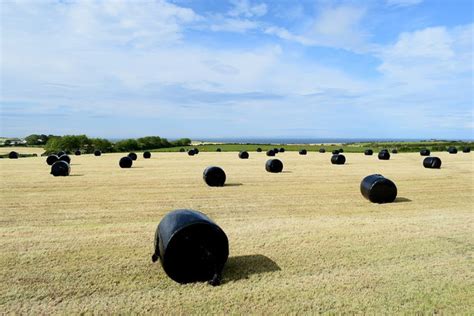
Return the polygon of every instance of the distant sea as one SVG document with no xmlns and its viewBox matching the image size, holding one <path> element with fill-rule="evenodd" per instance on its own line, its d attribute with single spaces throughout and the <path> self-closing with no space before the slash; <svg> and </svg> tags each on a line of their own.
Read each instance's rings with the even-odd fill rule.
<svg viewBox="0 0 474 316">
<path fill-rule="evenodd" d="M 237 143 L 264 144 L 307 144 L 330 143 L 340 143 L 363 142 L 389 142 L 422 141 L 419 139 L 402 139 L 404 138 L 396 139 L 376 138 L 372 139 L 368 138 L 201 138 L 199 139 L 194 139 L 192 140 L 207 142 Z"/>
</svg>

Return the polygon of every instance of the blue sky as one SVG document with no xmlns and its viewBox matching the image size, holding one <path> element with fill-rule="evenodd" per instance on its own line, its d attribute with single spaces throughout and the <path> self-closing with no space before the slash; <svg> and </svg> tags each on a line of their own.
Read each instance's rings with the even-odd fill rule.
<svg viewBox="0 0 474 316">
<path fill-rule="evenodd" d="M 436 138 L 473 139 L 473 1 L 467 0 L 291 1 L 212 0 L 100 1 L 1 1 L 1 136 L 25 136 L 32 133 L 75 134 L 115 138 L 154 135 L 172 138 L 181 137 L 201 138 L 240 137 L 368 138 Z"/>
</svg>

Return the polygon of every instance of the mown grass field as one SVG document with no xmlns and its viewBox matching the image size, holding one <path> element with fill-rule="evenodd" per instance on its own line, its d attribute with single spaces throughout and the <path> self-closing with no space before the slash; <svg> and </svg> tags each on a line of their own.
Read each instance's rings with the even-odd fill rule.
<svg viewBox="0 0 474 316">
<path fill-rule="evenodd" d="M 388 161 L 379 161 L 376 156 L 348 153 L 346 166 L 330 165 L 330 154 L 309 153 L 306 157 L 290 151 L 277 156 L 286 164 L 282 174 L 268 174 L 264 168 L 266 154 L 251 152 L 249 160 L 239 160 L 236 153 L 221 153 L 202 153 L 191 158 L 185 153 L 154 153 L 150 160 L 139 158 L 132 169 L 119 169 L 118 161 L 122 154 L 72 156 L 71 177 L 55 178 L 51 176 L 44 157 L 0 160 L 1 190 L 0 237 L 0 312 L 7 313 L 47 314 L 52 313 L 133 313 L 188 314 L 217 313 L 268 314 L 333 312 L 474 314 L 474 272 L 473 154 L 436 153 L 443 161 L 442 170 L 423 169 L 420 154 L 397 154 Z M 206 213 L 224 229 L 230 241 L 230 256 L 219 288 L 200 283 L 181 285 L 166 277 L 159 263 L 151 263 L 155 228 L 164 214 L 176 208 L 192 208 Z M 399 196 L 396 203 L 381 205 L 371 204 L 360 195 L 359 186 L 361 178 L 373 173 L 380 173 L 397 183 Z M 219 165 L 226 171 L 229 185 L 221 188 L 207 188 L 202 179 L 202 172 L 208 165 Z"/>
</svg>

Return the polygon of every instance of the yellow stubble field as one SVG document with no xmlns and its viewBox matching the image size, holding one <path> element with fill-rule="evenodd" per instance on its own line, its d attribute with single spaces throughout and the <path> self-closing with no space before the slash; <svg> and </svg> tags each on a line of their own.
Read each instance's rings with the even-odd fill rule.
<svg viewBox="0 0 474 316">
<path fill-rule="evenodd" d="M 474 269 L 473 154 L 434 153 L 443 160 L 442 170 L 424 169 L 419 154 L 396 154 L 388 161 L 379 161 L 375 155 L 345 154 L 348 162 L 343 166 L 330 165 L 330 154 L 309 153 L 305 157 L 293 152 L 277 154 L 284 164 L 284 173 L 272 174 L 265 172 L 266 154 L 251 152 L 248 160 L 239 160 L 236 153 L 203 153 L 193 157 L 183 153 L 154 153 L 148 161 L 139 156 L 132 169 L 120 169 L 117 162 L 123 154 L 113 154 L 72 156 L 71 177 L 52 177 L 44 158 L 0 159 L 0 252 L 0 310 L 4 313 L 183 313 L 250 313 L 259 314 L 337 312 L 379 312 L 474 313 Z M 157 225 L 166 212 L 181 208 L 191 208 L 207 214 L 227 233 L 230 245 L 230 254 L 223 276 L 223 285 L 215 287 L 202 283 L 181 285 L 168 278 L 158 263 L 151 263 L 154 233 Z M 363 177 L 378 172 L 394 181 L 399 189 L 395 204 L 373 204 L 363 198 L 358 187 Z M 227 186 L 219 188 L 207 187 L 202 179 L 203 169 L 211 165 L 220 166 L 227 172 Z"/>
</svg>

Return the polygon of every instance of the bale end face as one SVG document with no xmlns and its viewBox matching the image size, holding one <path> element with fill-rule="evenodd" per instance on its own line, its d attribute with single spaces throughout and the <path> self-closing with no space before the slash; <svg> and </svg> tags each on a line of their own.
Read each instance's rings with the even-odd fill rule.
<svg viewBox="0 0 474 316">
<path fill-rule="evenodd" d="M 80 150 L 76 150 L 75 153 L 76 156 L 78 156 L 82 154 Z"/>
<path fill-rule="evenodd" d="M 222 151 L 221 148 L 217 148 L 216 151 L 217 152 L 221 152 Z"/>
<path fill-rule="evenodd" d="M 62 160 L 57 160 L 59 161 L 54 162 L 51 167 L 51 174 L 56 177 L 57 176 L 69 176 L 70 172 L 70 165 L 66 162 Z"/>
<path fill-rule="evenodd" d="M 185 152 L 185 149 L 184 148 L 180 148 L 179 152 L 180 151 L 181 152 Z"/>
<path fill-rule="evenodd" d="M 192 149 L 188 151 L 188 155 L 190 156 L 194 156 L 195 155 L 195 151 Z"/>
<path fill-rule="evenodd" d="M 122 157 L 119 162 L 119 166 L 122 168 L 131 168 L 133 164 L 133 160 L 130 157 L 126 156 L 127 157 Z"/>
<path fill-rule="evenodd" d="M 367 149 L 364 151 L 364 155 L 370 156 L 373 155 L 373 150 L 371 149 Z"/>
<path fill-rule="evenodd" d="M 49 155 L 46 160 L 47 164 L 51 166 L 52 165 L 57 161 L 59 160 L 59 157 L 56 155 Z"/>
<path fill-rule="evenodd" d="M 221 228 L 212 221 L 205 215 L 199 212 L 191 210 L 176 210 L 166 215 L 161 221 L 157 228 L 155 235 L 155 254 L 151 257 L 156 260 L 159 258 L 165 272 L 173 280 L 180 283 L 200 282 L 207 281 L 214 285 L 218 286 L 222 271 L 227 260 L 229 252 L 228 240 L 226 235 Z"/>
<path fill-rule="evenodd" d="M 283 147 L 279 149 L 279 152 L 284 153 L 285 151 L 285 147 L 284 149 Z"/>
<path fill-rule="evenodd" d="M 332 164 L 341 165 L 345 164 L 346 160 L 345 156 L 341 154 L 336 154 L 331 157 L 331 162 Z"/>
<path fill-rule="evenodd" d="M 272 150 L 268 150 L 266 153 L 267 156 L 275 156 L 275 152 Z"/>
<path fill-rule="evenodd" d="M 8 154 L 8 158 L 11 159 L 17 159 L 19 158 L 19 154 L 17 152 L 13 151 L 12 151 Z"/>
<path fill-rule="evenodd" d="M 223 169 L 219 167 L 213 166 L 206 168 L 203 173 L 203 179 L 208 186 L 215 187 L 220 187 L 224 186 L 226 179 L 226 175 Z"/>
<path fill-rule="evenodd" d="M 456 147 L 451 147 L 448 149 L 448 153 L 451 154 L 457 154 L 458 151 Z"/>
<path fill-rule="evenodd" d="M 320 148 L 319 151 L 319 153 L 324 153 L 327 151 L 323 148 Z"/>
<path fill-rule="evenodd" d="M 143 158 L 146 159 L 150 159 L 151 157 L 151 152 L 147 151 L 146 150 L 143 154 Z"/>
<path fill-rule="evenodd" d="M 240 153 L 239 151 L 238 157 L 241 159 L 248 159 L 249 157 L 249 155 L 247 151 L 241 151 Z"/>
<path fill-rule="evenodd" d="M 307 155 L 307 150 L 305 149 L 301 149 L 299 152 L 300 155 Z"/>
<path fill-rule="evenodd" d="M 265 168 L 267 172 L 274 173 L 278 173 L 282 172 L 283 168 L 283 163 L 278 159 L 269 159 L 266 163 Z"/>
<path fill-rule="evenodd" d="M 256 152 L 257 151 L 258 152 L 262 152 L 262 149 L 261 148 L 257 148 Z"/>
<path fill-rule="evenodd" d="M 379 151 L 378 158 L 380 160 L 388 160 L 390 159 L 390 155 L 388 151 L 381 151 L 380 153 Z"/>
<path fill-rule="evenodd" d="M 441 168 L 441 163 L 442 165 L 441 159 L 437 157 L 428 157 L 423 160 L 423 166 L 426 168 L 438 169 Z"/>
<path fill-rule="evenodd" d="M 94 150 L 94 156 L 101 156 L 102 154 L 100 150 L 96 150 L 95 152 Z"/>
<path fill-rule="evenodd" d="M 462 153 L 470 153 L 471 152 L 471 148 L 469 147 L 464 147 L 462 151 L 464 152 Z"/>
<path fill-rule="evenodd" d="M 426 149 L 422 149 L 421 151 L 420 149 L 420 156 L 429 156 L 430 154 L 430 150 Z"/>
<path fill-rule="evenodd" d="M 395 184 L 390 180 L 386 178 L 379 174 L 374 174 L 368 176 L 363 179 L 360 185 L 360 190 L 362 195 L 371 202 L 380 204 L 385 203 L 389 203 L 393 202 L 396 198 L 397 194 L 397 188 Z"/>
<path fill-rule="evenodd" d="M 129 156 L 133 161 L 137 160 L 138 157 L 136 153 L 132 152 L 128 154 L 128 158 Z"/>
</svg>

